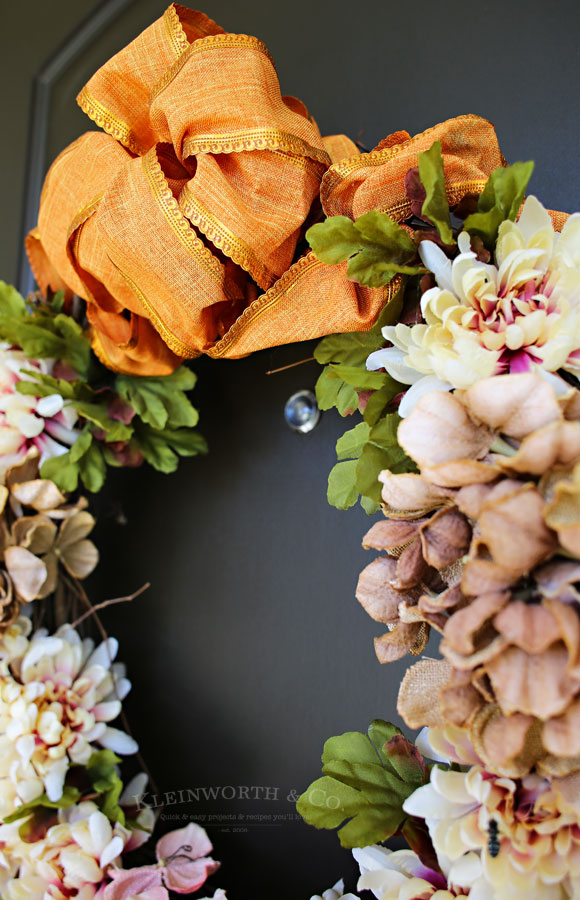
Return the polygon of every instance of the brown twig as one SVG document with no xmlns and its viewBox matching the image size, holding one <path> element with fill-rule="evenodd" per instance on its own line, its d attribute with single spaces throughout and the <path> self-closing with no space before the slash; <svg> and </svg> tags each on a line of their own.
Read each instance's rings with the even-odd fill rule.
<svg viewBox="0 0 580 900">
<path fill-rule="evenodd" d="M 108 599 L 98 604 L 94 605 L 91 604 L 90 608 L 73 622 L 70 627 L 75 628 L 86 619 L 92 615 L 94 615 L 97 610 L 101 610 L 109 606 L 131 601 L 135 599 L 143 593 L 150 587 L 150 583 L 148 582 L 132 594 L 121 597 Z"/>
<path fill-rule="evenodd" d="M 102 605 L 94 607 L 80 582 L 76 579 L 69 579 L 63 576 L 69 586 L 77 596 L 88 608 L 88 614 L 92 615 L 102 638 L 108 651 L 108 645 L 107 643 L 109 636 L 96 610 Z M 135 756 L 145 774 L 147 775 L 151 790 L 155 795 L 159 793 L 155 780 L 140 750 L 138 750 Z M 134 737 L 125 712 L 121 707 L 120 719 L 127 734 L 134 739 Z M 149 583 L 140 589 L 139 593 L 146 589 L 149 585 Z M 117 694 L 115 682 L 113 680 L 115 695 L 120 699 Z M 113 662 L 109 653 L 109 663 Z"/>
<path fill-rule="evenodd" d="M 271 370 L 266 371 L 265 375 L 272 375 L 303 364 L 315 360 L 314 356 L 288 364 L 282 367 Z"/>
</svg>

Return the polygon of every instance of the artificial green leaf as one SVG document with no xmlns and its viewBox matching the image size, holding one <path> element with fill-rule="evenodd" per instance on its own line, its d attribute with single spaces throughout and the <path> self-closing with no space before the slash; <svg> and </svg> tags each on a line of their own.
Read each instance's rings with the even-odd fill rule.
<svg viewBox="0 0 580 900">
<path fill-rule="evenodd" d="M 336 405 L 340 414 L 344 417 L 354 412 L 358 407 L 358 395 L 356 390 L 351 386 L 342 381 L 342 383 L 338 391 Z"/>
<path fill-rule="evenodd" d="M 488 249 L 494 249 L 500 224 L 506 220 L 514 221 L 518 213 L 534 168 L 534 162 L 518 162 L 510 166 L 497 168 L 491 173 L 484 190 L 478 199 L 478 211 L 467 217 L 464 223 L 465 230 L 481 237 Z"/>
<path fill-rule="evenodd" d="M 455 243 L 451 227 L 450 212 L 446 193 L 444 169 L 440 141 L 435 141 L 429 150 L 418 154 L 419 175 L 426 192 L 426 196 L 422 206 L 422 216 L 434 224 L 443 242 L 448 245 Z"/>
<path fill-rule="evenodd" d="M 142 421 L 161 431 L 166 427 L 177 428 L 181 427 L 192 428 L 198 423 L 198 414 L 184 393 L 194 387 L 196 380 L 194 373 L 183 364 L 174 372 L 165 376 L 151 376 L 147 377 L 123 375 L 118 376 L 116 380 L 116 390 L 133 408 Z"/>
<path fill-rule="evenodd" d="M 82 482 L 86 489 L 95 494 L 100 491 L 104 483 L 106 475 L 106 464 L 100 442 L 94 441 L 90 445 L 87 450 L 79 460 L 79 471 Z"/>
<path fill-rule="evenodd" d="M 101 793 L 111 789 L 114 785 L 117 774 L 117 767 L 122 760 L 114 752 L 108 749 L 105 749 L 93 752 L 86 766 L 86 770 L 91 782 L 94 791 Z"/>
<path fill-rule="evenodd" d="M 383 387 L 373 392 L 370 396 L 365 406 L 363 414 L 364 420 L 368 425 L 373 426 L 378 422 L 386 408 L 396 396 L 407 388 L 408 386 L 403 385 L 389 377 L 388 383 Z"/>
<path fill-rule="evenodd" d="M 61 313 L 54 317 L 54 328 L 61 337 L 63 342 L 63 348 L 58 358 L 70 364 L 80 376 L 86 378 L 89 372 L 92 350 L 87 337 L 81 326 L 71 316 Z"/>
<path fill-rule="evenodd" d="M 66 400 L 88 400 L 92 397 L 93 393 L 87 384 L 81 381 L 68 381 L 64 379 L 59 379 L 47 374 L 32 370 L 23 370 L 23 374 L 34 380 L 17 382 L 16 387 L 17 391 L 23 394 L 34 395 L 39 397 L 59 394 Z"/>
<path fill-rule="evenodd" d="M 332 366 L 333 371 L 347 384 L 359 390 L 377 390 L 385 386 L 391 377 L 387 374 L 382 372 L 370 371 L 365 368 L 354 366 L 349 366 L 341 364 L 337 364 Z"/>
<path fill-rule="evenodd" d="M 316 780 L 299 798 L 296 808 L 306 822 L 316 827 L 333 829 L 342 826 L 338 832 L 341 843 L 344 847 L 366 846 L 386 839 L 398 833 L 408 818 L 402 808 L 405 800 L 419 785 L 429 780 L 425 766 L 411 769 L 409 782 L 400 776 L 390 757 L 390 741 L 394 743 L 397 753 L 401 754 L 403 738 L 395 727 L 376 719 L 369 729 L 369 736 L 356 732 L 350 732 L 330 739 L 325 744 L 322 757 L 323 777 Z"/>
<path fill-rule="evenodd" d="M 360 497 L 360 504 L 366 514 L 370 516 L 375 514 L 378 510 L 381 504 L 364 495 Z"/>
<path fill-rule="evenodd" d="M 0 316 L 19 317 L 26 314 L 26 304 L 24 299 L 18 291 L 12 286 L 0 280 Z"/>
<path fill-rule="evenodd" d="M 327 497 L 329 504 L 340 509 L 346 509 L 352 506 L 356 503 L 358 496 L 358 490 L 356 482 L 356 475 L 357 461 L 355 459 L 337 463 L 329 473 L 328 484 Z"/>
<path fill-rule="evenodd" d="M 324 222 L 311 226 L 306 233 L 306 238 L 318 260 L 331 265 L 342 263 L 362 248 L 361 236 L 352 220 L 344 216 L 335 216 L 327 218 Z"/>
<path fill-rule="evenodd" d="M 52 480 L 63 491 L 70 493 L 77 489 L 80 472 L 80 462 L 92 443 L 93 437 L 88 428 L 82 431 L 70 450 L 65 454 L 47 459 L 43 464 L 40 471 L 41 477 Z"/>
<path fill-rule="evenodd" d="M 53 809 L 67 808 L 75 804 L 78 800 L 80 796 L 80 791 L 73 786 L 65 785 L 61 797 L 55 801 L 51 801 L 45 793 L 31 801 L 19 807 L 15 812 L 3 817 L 3 824 L 9 824 L 30 814 L 38 807 Z"/>
<path fill-rule="evenodd" d="M 361 422 L 352 429 L 345 432 L 338 440 L 336 444 L 336 452 L 338 460 L 353 459 L 358 459 L 369 436 L 370 432 L 370 426 L 364 422 Z"/>
<path fill-rule="evenodd" d="M 357 463 L 357 486 L 360 493 L 378 503 L 381 498 L 381 484 L 378 480 L 378 475 L 382 470 L 387 469 L 396 473 L 415 471 L 414 463 L 405 453 L 397 442 L 397 431 L 400 418 L 396 413 L 392 413 L 379 420 L 370 432 L 369 439 L 365 446 Z"/>
<path fill-rule="evenodd" d="M 64 306 L 65 298 L 65 294 L 62 290 L 55 293 L 51 301 L 51 311 L 56 314 L 62 312 Z"/>
<path fill-rule="evenodd" d="M 156 430 L 146 425 L 137 425 L 135 432 L 135 440 L 144 457 L 156 470 L 166 473 L 170 473 L 176 470 L 179 461 L 178 456 L 190 456 L 207 453 L 207 444 L 204 438 L 197 432 L 189 428 Z"/>
<path fill-rule="evenodd" d="M 381 348 L 385 342 L 383 336 L 371 331 L 367 332 L 358 332 L 330 335 L 319 342 L 314 351 L 315 360 L 323 365 L 329 363 L 340 363 L 350 366 L 365 366 L 367 357 L 374 351 Z"/>
<path fill-rule="evenodd" d="M 395 295 L 383 308 L 377 320 L 368 334 L 380 335 L 381 343 L 372 349 L 379 349 L 383 346 L 385 342 L 382 336 L 382 329 L 386 326 L 397 324 L 400 320 L 403 308 L 408 280 L 404 279 L 401 286 Z"/>
<path fill-rule="evenodd" d="M 416 245 L 407 232 L 384 212 L 373 210 L 359 217 L 354 223 L 345 216 L 332 217 L 311 227 L 306 235 L 317 258 L 328 264 L 337 264 L 348 259 L 347 272 L 348 277 L 370 287 L 380 287 L 388 283 L 396 273 L 415 274 L 426 271 L 420 267 L 410 265 L 416 256 Z"/>
<path fill-rule="evenodd" d="M 78 401 L 74 401 L 71 405 L 76 409 L 80 416 L 89 421 L 105 432 L 106 437 L 106 441 L 111 442 L 126 441 L 130 439 L 133 433 L 133 428 L 118 420 L 111 419 L 108 414 L 106 403 L 101 403 Z"/>
</svg>

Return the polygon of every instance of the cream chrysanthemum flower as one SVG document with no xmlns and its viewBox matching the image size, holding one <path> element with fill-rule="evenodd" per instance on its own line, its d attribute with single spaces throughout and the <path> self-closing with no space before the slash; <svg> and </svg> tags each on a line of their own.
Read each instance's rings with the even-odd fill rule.
<svg viewBox="0 0 580 900">
<path fill-rule="evenodd" d="M 580 896 L 580 823 L 576 808 L 566 800 L 563 792 L 558 790 L 558 784 L 533 773 L 517 780 L 493 775 L 479 765 L 472 765 L 468 771 L 455 771 L 433 766 L 430 784 L 419 788 L 405 802 L 403 808 L 410 815 L 425 819 L 440 864 L 454 867 L 478 855 L 481 869 L 481 881 L 473 886 L 469 896 L 497 900 L 564 900 Z M 453 735 L 438 734 L 435 728 L 435 746 L 453 747 Z M 497 845 L 490 854 L 492 829 L 497 836 Z M 451 758 L 457 760 L 457 754 L 452 751 Z M 441 760 L 441 754 L 431 753 Z"/>
<path fill-rule="evenodd" d="M 0 890 L 5 900 L 91 900 L 106 880 L 111 869 L 119 866 L 121 853 L 132 848 L 134 839 L 133 832 L 118 823 L 112 824 L 93 802 L 87 801 L 57 812 L 58 822 L 50 827 L 43 839 L 28 843 L 19 838 L 20 821 L 0 826 Z"/>
<path fill-rule="evenodd" d="M 16 382 L 31 380 L 26 371 L 32 370 L 41 374 L 51 374 L 52 364 L 46 360 L 28 360 L 23 352 L 0 343 L 0 478 L 2 478 L 7 468 L 21 461 L 33 446 L 39 451 L 41 463 L 51 457 L 66 453 L 79 434 L 73 429 L 79 416 L 71 406 L 67 406 L 59 394 L 42 397 L 21 394 L 15 389 Z"/>
<path fill-rule="evenodd" d="M 76 631 L 65 625 L 52 636 L 42 629 L 27 637 L 30 623 L 21 619 L 0 641 L 0 818 L 45 792 L 52 802 L 61 797 L 66 774 L 71 764 L 87 764 L 97 744 L 121 754 L 135 753 L 137 749 L 135 741 L 123 732 L 107 725 L 120 714 L 122 700 L 130 690 L 130 683 L 124 676 L 124 667 L 112 663 L 117 651 L 117 642 L 110 638 L 95 649 L 91 639 L 82 640 Z"/>
<path fill-rule="evenodd" d="M 401 406 L 401 414 L 405 416 L 419 396 L 434 389 L 467 388 L 479 379 L 502 373 L 536 370 L 554 372 L 561 368 L 580 375 L 580 213 L 570 216 L 560 234 L 555 233 L 549 214 L 535 197 L 529 196 L 525 202 L 518 222 L 504 221 L 500 226 L 493 265 L 479 261 L 471 249 L 469 233 L 459 235 L 459 254 L 452 262 L 434 242 L 422 241 L 419 253 L 425 265 L 434 273 L 438 286 L 426 291 L 421 298 L 421 308 L 425 323 L 408 326 L 403 324 L 384 327 L 383 336 L 394 346 L 373 352 L 366 361 L 369 369 L 385 368 L 390 375 L 411 387 Z"/>
<path fill-rule="evenodd" d="M 491 900 L 491 895 L 479 891 L 483 882 L 479 857 L 474 853 L 469 854 L 451 866 L 447 867 L 444 875 L 425 866 L 416 853 L 410 850 L 392 851 L 380 845 L 373 845 L 362 849 L 353 849 L 353 854 L 360 867 L 361 875 L 357 885 L 357 890 L 370 890 L 378 900 L 465 900 L 469 897 L 481 900 Z"/>
</svg>

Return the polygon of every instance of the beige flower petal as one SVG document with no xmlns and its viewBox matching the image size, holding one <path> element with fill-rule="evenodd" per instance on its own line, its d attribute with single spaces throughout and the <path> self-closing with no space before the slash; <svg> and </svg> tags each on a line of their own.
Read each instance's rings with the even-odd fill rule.
<svg viewBox="0 0 580 900">
<path fill-rule="evenodd" d="M 547 750 L 556 756 L 563 757 L 580 755 L 580 700 L 576 700 L 568 708 L 564 714 L 545 723 L 543 731 L 543 743 Z"/>
<path fill-rule="evenodd" d="M 565 814 L 572 815 L 575 819 L 580 821 L 580 770 L 563 777 L 553 779 L 552 784 L 555 791 L 558 797 L 558 808 Z"/>
<path fill-rule="evenodd" d="M 458 669 L 472 670 L 489 663 L 489 661 L 506 651 L 508 644 L 505 638 L 501 635 L 498 635 L 469 656 L 460 653 L 443 641 L 441 645 L 441 652 L 454 667 Z"/>
<path fill-rule="evenodd" d="M 533 717 L 520 714 L 515 714 L 509 717 L 504 716 L 495 704 L 487 704 L 476 715 L 470 725 L 470 734 L 475 751 L 484 761 L 491 770 L 508 777 L 518 777 L 528 772 L 533 764 L 543 753 L 538 725 Z"/>
<path fill-rule="evenodd" d="M 24 506 L 31 507 L 40 512 L 53 509 L 64 504 L 66 498 L 59 490 L 53 482 L 47 479 L 35 479 L 35 480 L 14 484 L 11 490 L 12 496 Z"/>
<path fill-rule="evenodd" d="M 443 725 L 444 721 L 439 709 L 439 692 L 449 679 L 450 673 L 450 666 L 446 661 L 442 660 L 423 659 L 408 669 L 404 677 L 399 690 L 397 705 L 397 710 L 409 728 L 419 728 L 425 726 L 438 726 Z"/>
<path fill-rule="evenodd" d="M 566 647 L 569 655 L 568 668 L 571 675 L 576 678 L 580 678 L 580 620 L 578 614 L 578 608 L 576 604 L 572 605 L 555 599 L 544 598 L 543 604 L 549 611 L 558 625 L 560 636 Z"/>
<path fill-rule="evenodd" d="M 32 553 L 36 555 L 42 555 L 46 553 L 52 548 L 57 532 L 57 528 L 49 518 L 41 514 L 33 516 L 24 516 L 16 520 L 12 527 L 12 537 L 15 544 L 25 547 Z"/>
<path fill-rule="evenodd" d="M 488 483 L 475 483 L 469 484 L 460 488 L 455 498 L 455 503 L 459 510 L 472 519 L 478 519 L 482 506 L 492 489 L 492 485 Z"/>
<path fill-rule="evenodd" d="M 506 569 L 489 559 L 475 557 L 469 559 L 464 568 L 461 583 L 463 593 L 467 596 L 477 596 L 481 594 L 505 590 L 519 579 L 519 573 Z M 476 543 L 474 548 L 477 553 L 478 548 Z"/>
<path fill-rule="evenodd" d="M 422 583 L 427 577 L 431 571 L 423 556 L 421 542 L 417 539 L 404 549 L 399 558 L 397 564 L 397 577 L 392 586 L 397 590 L 404 591 Z"/>
<path fill-rule="evenodd" d="M 534 577 L 543 597 L 553 597 L 573 602 L 580 597 L 573 584 L 580 581 L 580 563 L 570 560 L 556 559 L 537 569 L 534 573 Z"/>
<path fill-rule="evenodd" d="M 79 511 L 74 515 L 64 520 L 60 527 L 57 544 L 62 553 L 73 544 L 82 540 L 93 530 L 95 523 L 94 517 L 86 511 Z"/>
<path fill-rule="evenodd" d="M 437 569 L 443 569 L 451 565 L 468 551 L 471 538 L 471 528 L 465 516 L 456 509 L 442 509 L 436 513 L 420 527 L 419 531 L 423 555 L 427 563 Z"/>
<path fill-rule="evenodd" d="M 421 474 L 425 480 L 442 488 L 456 488 L 471 484 L 475 482 L 486 483 L 494 481 L 501 472 L 495 464 L 466 459 L 459 459 L 431 466 L 427 465 L 422 467 Z"/>
<path fill-rule="evenodd" d="M 43 561 L 26 549 L 21 547 L 9 547 L 5 550 L 4 557 L 5 564 L 16 591 L 24 601 L 29 602 L 38 598 L 42 587 L 47 577 L 47 568 Z"/>
<path fill-rule="evenodd" d="M 396 577 L 397 561 L 389 557 L 380 557 L 364 568 L 359 577 L 356 592 L 356 597 L 367 613 L 374 620 L 385 624 L 398 621 L 398 605 L 405 597 L 391 586 Z"/>
<path fill-rule="evenodd" d="M 486 663 L 486 669 L 492 684 L 497 701 L 503 713 L 508 716 L 516 712 L 527 714 L 545 720 L 564 712 L 580 688 L 580 681 L 571 677 L 568 671 L 568 653 L 564 645 L 553 645 L 542 653 L 530 654 L 513 645 Z"/>
<path fill-rule="evenodd" d="M 423 594 L 419 600 L 419 608 L 427 612 L 438 612 L 457 609 L 467 604 L 467 601 L 463 596 L 460 584 L 455 584 L 438 594 Z"/>
<path fill-rule="evenodd" d="M 363 549 L 372 549 L 384 551 L 388 551 L 390 555 L 399 556 L 403 549 L 417 537 L 419 523 L 423 520 L 411 521 L 386 519 L 375 523 L 365 535 L 362 543 Z"/>
<path fill-rule="evenodd" d="M 528 572 L 553 554 L 557 546 L 556 536 L 546 525 L 543 517 L 544 501 L 538 490 L 533 485 L 525 484 L 521 489 L 495 501 L 488 500 L 484 505 L 479 518 L 479 524 L 481 539 L 487 546 L 493 560 L 503 568 L 524 574 Z"/>
<path fill-rule="evenodd" d="M 493 618 L 494 628 L 512 643 L 528 653 L 541 653 L 561 638 L 561 632 L 558 621 L 544 605 L 529 605 L 519 600 L 513 600 Z"/>
<path fill-rule="evenodd" d="M 70 545 L 61 551 L 60 558 L 63 565 L 70 575 L 81 580 L 87 577 L 95 568 L 99 560 L 99 554 L 95 545 L 90 540 L 82 540 Z"/>
<path fill-rule="evenodd" d="M 423 480 L 420 475 L 411 473 L 394 474 L 387 470 L 383 470 L 379 475 L 379 481 L 383 482 L 382 498 L 387 508 L 387 513 L 390 518 L 395 518 L 397 514 L 406 519 L 412 518 L 416 519 L 420 518 L 432 510 L 448 505 L 452 502 L 450 492 L 437 488 Z"/>
<path fill-rule="evenodd" d="M 43 557 L 43 561 L 46 567 L 47 573 L 46 578 L 39 592 L 39 598 L 44 598 L 53 593 L 56 588 L 58 580 L 58 560 L 56 554 L 52 552 L 50 552 Z"/>
<path fill-rule="evenodd" d="M 448 682 L 441 688 L 439 702 L 440 711 L 445 721 L 460 726 L 464 726 L 480 708 L 483 702 L 481 695 L 472 683 L 471 673 L 453 670 Z"/>
<path fill-rule="evenodd" d="M 421 608 L 419 604 L 415 605 L 410 605 L 403 601 L 399 606 L 399 617 L 401 622 L 408 623 L 426 623 L 434 626 L 438 631 L 442 632 L 447 620 L 443 614 L 437 613 L 426 612 Z"/>
<path fill-rule="evenodd" d="M 535 475 L 541 475 L 555 466 L 571 466 L 580 459 L 580 422 L 556 421 L 535 431 L 524 439 L 515 455 L 511 457 L 503 457 L 498 455 L 496 459 L 497 465 L 509 472 L 524 473 Z"/>
<path fill-rule="evenodd" d="M 429 635 L 429 627 L 424 623 L 411 624 L 407 623 L 399 623 L 393 630 L 374 640 L 375 651 L 379 662 L 383 664 L 398 660 L 407 654 L 420 655 L 423 651 L 428 641 Z"/>
<path fill-rule="evenodd" d="M 4 485 L 0 483 L 0 515 L 4 513 L 9 494 L 8 488 Z"/>
<path fill-rule="evenodd" d="M 580 392 L 572 387 L 568 392 L 558 398 L 558 401 L 566 419 L 571 421 L 580 420 Z"/>
<path fill-rule="evenodd" d="M 7 487 L 11 487 L 16 484 L 30 481 L 37 478 L 38 473 L 40 454 L 36 448 L 31 448 L 23 460 L 17 464 L 8 468 L 6 472 L 4 481 Z"/>
<path fill-rule="evenodd" d="M 554 391 L 547 381 L 530 373 L 496 376 L 477 381 L 470 388 L 463 392 L 461 398 L 468 408 L 472 418 L 493 430 L 518 439 L 522 439 L 533 431 L 554 421 L 561 420 L 563 416 Z"/>
<path fill-rule="evenodd" d="M 493 617 L 509 601 L 509 594 L 504 592 L 497 592 L 483 595 L 474 600 L 470 604 L 454 613 L 447 622 L 444 633 L 444 641 L 441 646 L 441 651 L 445 656 L 450 649 L 467 657 L 487 646 L 498 635 L 492 624 Z"/>
<path fill-rule="evenodd" d="M 487 454 L 493 441 L 493 433 L 484 427 L 480 427 L 473 422 L 464 406 L 454 394 L 439 391 L 423 396 L 415 406 L 409 416 L 402 421 L 398 430 L 398 439 L 400 446 L 422 467 L 466 459 L 479 460 Z"/>
</svg>

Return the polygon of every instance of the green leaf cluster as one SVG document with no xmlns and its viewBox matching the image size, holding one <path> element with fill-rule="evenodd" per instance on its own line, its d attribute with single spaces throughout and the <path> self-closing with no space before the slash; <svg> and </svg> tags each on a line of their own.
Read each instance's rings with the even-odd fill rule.
<svg viewBox="0 0 580 900">
<path fill-rule="evenodd" d="M 349 732 L 326 741 L 322 756 L 323 776 L 312 783 L 297 801 L 297 810 L 307 823 L 317 828 L 332 829 L 339 828 L 338 835 L 342 846 L 347 848 L 362 847 L 385 840 L 400 832 L 409 818 L 402 808 L 405 799 L 429 779 L 429 771 L 415 747 L 406 740 L 398 728 L 382 720 L 374 720 L 369 727 L 367 735 L 357 732 Z"/>
<path fill-rule="evenodd" d="M 81 379 L 88 379 L 91 363 L 92 353 L 89 341 L 81 326 L 71 317 L 62 312 L 63 294 L 57 294 L 50 303 L 39 303 L 29 307 L 23 297 L 10 285 L 0 282 L 0 339 L 21 348 L 28 358 L 34 359 L 55 358 L 69 365 L 78 373 Z"/>
<path fill-rule="evenodd" d="M 397 443 L 397 431 L 400 418 L 396 412 L 377 418 L 373 425 L 369 424 L 377 413 L 377 408 L 392 399 L 392 387 L 381 391 L 377 391 L 371 398 L 365 410 L 365 420 L 341 436 L 336 445 L 337 463 L 329 473 L 327 497 L 330 504 L 340 509 L 350 508 L 361 496 L 361 504 L 368 514 L 376 512 L 380 505 L 381 484 L 378 480 L 379 473 L 386 468 L 395 473 L 414 471 L 414 464 Z M 396 385 L 396 393 L 402 386 Z"/>
<path fill-rule="evenodd" d="M 148 377 L 118 375 L 111 389 L 96 391 L 85 383 L 78 381 L 69 382 L 31 371 L 26 374 L 34 381 L 20 381 L 16 388 L 23 393 L 42 395 L 58 393 L 77 411 L 85 426 L 70 451 L 60 456 L 49 459 L 44 463 L 41 472 L 42 476 L 53 480 L 63 491 L 75 491 L 80 482 L 90 492 L 98 492 L 104 484 L 107 465 L 120 465 L 111 445 L 120 443 L 128 446 L 131 452 L 139 454 L 156 469 L 163 472 L 174 472 L 178 465 L 179 457 L 207 453 L 206 441 L 194 428 L 198 421 L 198 414 L 184 392 L 194 387 L 196 377 L 185 365 L 169 375 Z M 115 396 L 120 397 L 136 413 L 129 424 L 112 418 L 109 411 L 111 401 Z"/>
<path fill-rule="evenodd" d="M 404 294 L 404 286 L 383 311 L 377 322 L 370 331 L 331 335 L 323 339 L 316 347 L 314 353 L 315 359 L 325 366 L 316 384 L 316 394 L 319 407 L 324 411 L 336 407 L 343 417 L 359 409 L 358 391 L 370 392 L 363 415 L 364 421 L 348 431 L 337 441 L 336 449 L 338 462 L 330 472 L 327 496 L 330 504 L 340 509 L 346 509 L 355 504 L 360 494 L 362 507 L 370 514 L 378 509 L 380 494 L 379 472 L 386 467 L 396 472 L 414 470 L 414 464 L 403 452 L 395 439 L 399 418 L 396 414 L 386 415 L 389 404 L 406 387 L 384 372 L 368 372 L 365 362 L 370 354 L 385 344 L 381 332 L 382 328 L 397 321 L 400 317 Z"/>
<path fill-rule="evenodd" d="M 494 250 L 499 227 L 504 220 L 515 221 L 518 213 L 534 168 L 534 162 L 527 162 L 517 162 L 511 166 L 497 168 L 491 173 L 484 190 L 478 197 L 478 210 L 466 218 L 464 225 L 465 230 L 480 237 L 488 249 Z"/>
<path fill-rule="evenodd" d="M 306 233 L 306 237 L 316 257 L 322 262 L 333 265 L 348 261 L 347 272 L 349 279 L 370 287 L 376 288 L 386 285 L 396 274 L 411 275 L 426 271 L 414 263 L 416 256 L 416 246 L 409 234 L 386 213 L 374 210 L 364 214 L 354 221 L 345 216 L 334 216 L 312 226 Z"/>
</svg>

